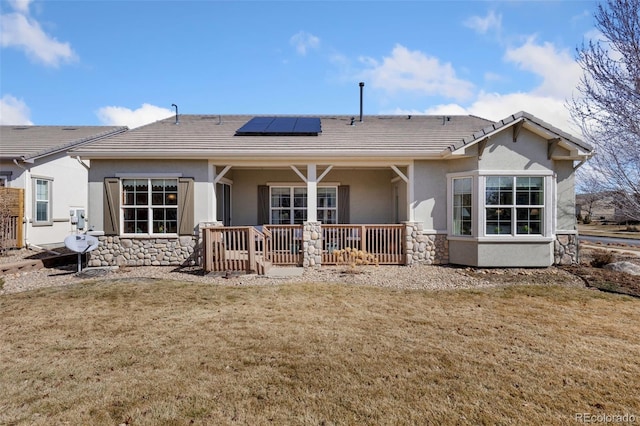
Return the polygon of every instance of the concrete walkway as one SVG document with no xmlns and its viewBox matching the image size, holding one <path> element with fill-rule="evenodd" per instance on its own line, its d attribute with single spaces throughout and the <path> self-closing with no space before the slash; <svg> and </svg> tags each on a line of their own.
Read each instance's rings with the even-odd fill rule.
<svg viewBox="0 0 640 426">
<path fill-rule="evenodd" d="M 291 266 L 293 267 L 272 266 L 269 270 L 265 276 L 272 278 L 284 278 L 291 277 L 302 276 L 304 272 L 304 267 L 299 267 Z"/>
</svg>

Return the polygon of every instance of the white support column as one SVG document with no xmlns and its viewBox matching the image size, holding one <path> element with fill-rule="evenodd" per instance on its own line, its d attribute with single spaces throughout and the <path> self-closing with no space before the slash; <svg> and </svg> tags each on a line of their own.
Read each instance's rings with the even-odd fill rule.
<svg viewBox="0 0 640 426">
<path fill-rule="evenodd" d="M 307 222 L 317 222 L 317 168 L 316 164 L 307 164 L 307 178 L 306 176 L 307 183 Z"/>
<path fill-rule="evenodd" d="M 414 173 L 414 164 L 412 161 L 407 167 L 407 179 L 408 177 L 407 185 L 407 197 L 408 211 L 407 210 L 408 217 L 409 222 L 415 222 L 415 199 L 414 182 L 415 178 Z"/>
</svg>

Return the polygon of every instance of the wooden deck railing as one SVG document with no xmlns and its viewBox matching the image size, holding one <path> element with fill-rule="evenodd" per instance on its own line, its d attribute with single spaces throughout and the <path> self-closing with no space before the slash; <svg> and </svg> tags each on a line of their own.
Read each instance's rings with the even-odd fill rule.
<svg viewBox="0 0 640 426">
<path fill-rule="evenodd" d="M 267 249 L 268 243 L 264 233 L 249 225 L 242 227 L 207 227 L 202 229 L 203 247 L 203 267 L 206 272 L 237 272 L 256 273 L 262 275 L 266 273 L 270 263 L 270 255 Z"/>
<path fill-rule="evenodd" d="M 270 237 L 268 240 L 268 250 L 270 251 L 271 259 L 274 265 L 301 265 L 303 260 L 302 255 L 302 251 L 303 243 L 302 239 L 303 225 L 266 225 L 262 228 L 270 232 Z"/>
<path fill-rule="evenodd" d="M 208 227 L 202 229 L 203 252 L 203 267 L 206 272 L 230 272 L 243 271 L 249 273 L 265 274 L 270 265 L 301 265 L 303 261 L 303 225 L 266 225 L 257 229 L 249 226 L 237 227 Z M 404 225 L 322 225 L 322 237 L 323 243 L 322 264 L 330 265 L 339 263 L 339 258 L 334 252 L 348 247 L 352 249 L 361 250 L 375 257 L 378 264 L 405 264 L 404 245 Z"/>
<path fill-rule="evenodd" d="M 322 225 L 323 247 L 322 264 L 335 264 L 339 262 L 338 257 L 332 252 L 349 248 L 365 251 L 375 257 L 379 264 L 405 264 L 403 244 L 404 225 Z"/>
</svg>

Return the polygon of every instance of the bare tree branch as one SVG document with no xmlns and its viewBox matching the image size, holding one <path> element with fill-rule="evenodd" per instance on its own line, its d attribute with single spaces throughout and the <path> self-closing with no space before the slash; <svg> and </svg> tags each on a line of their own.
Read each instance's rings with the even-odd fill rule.
<svg viewBox="0 0 640 426">
<path fill-rule="evenodd" d="M 577 49 L 577 60 L 584 72 L 578 87 L 581 97 L 573 97 L 568 106 L 574 120 L 578 123 L 586 140 L 596 147 L 596 156 L 590 161 L 587 169 L 593 177 L 588 183 L 592 191 L 610 192 L 616 194 L 614 202 L 621 215 L 631 220 L 640 220 L 640 10 L 640 0 L 607 0 L 604 4 L 600 4 L 594 16 L 596 28 L 602 33 L 603 40 L 590 41 Z"/>
</svg>

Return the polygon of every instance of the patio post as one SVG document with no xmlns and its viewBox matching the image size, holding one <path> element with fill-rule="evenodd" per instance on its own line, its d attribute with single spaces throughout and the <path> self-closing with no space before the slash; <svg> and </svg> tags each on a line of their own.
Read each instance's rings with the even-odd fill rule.
<svg viewBox="0 0 640 426">
<path fill-rule="evenodd" d="M 307 219 L 310 223 L 317 221 L 317 175 L 316 164 L 308 164 L 307 167 Z"/>
</svg>

